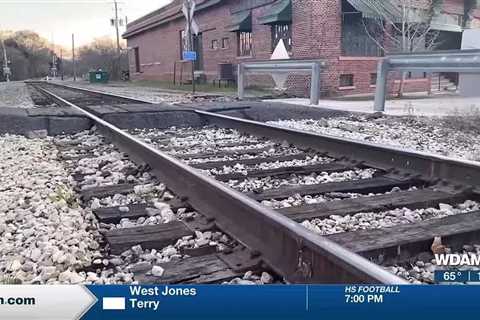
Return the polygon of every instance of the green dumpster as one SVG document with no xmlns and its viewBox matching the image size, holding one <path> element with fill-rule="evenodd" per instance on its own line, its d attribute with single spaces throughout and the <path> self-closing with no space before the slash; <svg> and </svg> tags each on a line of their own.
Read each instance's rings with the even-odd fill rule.
<svg viewBox="0 0 480 320">
<path fill-rule="evenodd" d="M 89 79 L 90 83 L 107 83 L 109 80 L 109 76 L 108 72 L 104 71 L 90 71 L 89 74 Z"/>
</svg>

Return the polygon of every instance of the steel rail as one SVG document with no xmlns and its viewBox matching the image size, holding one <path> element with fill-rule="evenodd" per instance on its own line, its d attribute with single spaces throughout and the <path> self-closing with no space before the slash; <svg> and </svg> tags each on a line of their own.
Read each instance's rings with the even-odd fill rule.
<svg viewBox="0 0 480 320">
<path fill-rule="evenodd" d="M 152 102 L 143 99 L 133 98 L 122 95 L 115 94 L 101 91 L 89 89 L 73 86 L 68 85 L 49 82 L 43 81 L 25 81 L 26 84 L 30 84 L 35 85 L 35 84 L 42 85 L 49 85 L 81 92 L 92 95 L 99 96 L 105 96 L 114 99 L 122 100 L 126 102 L 140 104 L 152 104 Z"/>
<path fill-rule="evenodd" d="M 287 141 L 296 145 L 318 150 L 336 158 L 346 158 L 361 162 L 368 166 L 388 171 L 397 170 L 402 174 L 418 177 L 428 181 L 443 180 L 459 185 L 463 188 L 470 188 L 480 193 L 480 164 L 476 162 L 452 158 L 421 152 L 408 151 L 400 148 L 390 147 L 310 132 L 282 127 L 277 125 L 263 123 L 204 111 L 196 110 L 195 112 L 213 124 L 224 127 L 233 128 L 253 134 L 263 136 L 278 141 Z"/>
<path fill-rule="evenodd" d="M 406 281 L 388 272 L 379 266 L 325 238 L 315 234 L 297 223 L 269 208 L 263 206 L 255 201 L 194 169 L 174 158 L 148 145 L 109 123 L 45 89 L 39 88 L 58 102 L 77 110 L 95 122 L 98 129 L 122 150 L 131 156 L 133 160 L 149 164 L 154 174 L 165 183 L 177 195 L 185 198 L 196 210 L 213 219 L 220 229 L 229 234 L 249 248 L 261 254 L 263 260 L 288 281 L 292 283 L 365 283 L 406 284 Z"/>
</svg>

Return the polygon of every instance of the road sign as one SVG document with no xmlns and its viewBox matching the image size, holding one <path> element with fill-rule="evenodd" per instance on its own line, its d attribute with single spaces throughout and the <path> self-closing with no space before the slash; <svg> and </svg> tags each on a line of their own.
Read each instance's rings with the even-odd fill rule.
<svg viewBox="0 0 480 320">
<path fill-rule="evenodd" d="M 189 61 L 193 61 L 197 60 L 197 53 L 194 51 L 183 51 L 183 60 Z"/>
<path fill-rule="evenodd" d="M 187 34 L 190 28 L 192 29 L 190 30 L 193 34 L 198 35 L 199 31 L 199 27 L 193 17 L 194 15 L 196 5 L 195 1 L 189 0 L 185 0 L 182 7 L 182 12 L 184 15 L 187 22 L 186 27 Z M 190 20 L 190 24 L 189 26 L 189 22 Z"/>
<path fill-rule="evenodd" d="M 191 28 L 192 34 L 193 32 L 196 36 L 197 34 L 198 36 L 199 30 L 200 32 L 199 27 L 195 20 L 192 17 L 191 24 Z"/>
<path fill-rule="evenodd" d="M 195 1 L 187 0 L 183 3 L 182 10 L 182 11 L 184 15 L 187 19 L 192 18 L 194 14 L 196 4 Z M 190 10 L 188 10 L 188 6 L 190 7 Z M 188 1 L 188 4 L 187 3 Z"/>
</svg>

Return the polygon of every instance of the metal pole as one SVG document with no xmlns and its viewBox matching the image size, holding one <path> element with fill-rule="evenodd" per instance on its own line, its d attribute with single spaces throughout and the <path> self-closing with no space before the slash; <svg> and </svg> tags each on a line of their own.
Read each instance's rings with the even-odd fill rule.
<svg viewBox="0 0 480 320">
<path fill-rule="evenodd" d="M 189 51 L 195 51 L 194 49 L 194 45 L 192 29 L 192 17 L 190 16 L 191 4 L 190 0 L 186 0 L 186 4 L 188 15 L 187 13 L 187 17 L 188 35 L 187 33 Z M 194 77 L 195 61 L 191 60 L 191 67 L 192 87 L 192 93 L 194 96 L 195 92 L 195 79 Z"/>
<path fill-rule="evenodd" d="M 53 79 L 55 79 L 57 75 L 56 62 L 56 55 L 54 49 L 55 51 L 55 47 L 52 52 L 52 73 Z"/>
<path fill-rule="evenodd" d="M 314 63 L 312 67 L 312 73 L 311 77 L 312 79 L 311 83 L 310 104 L 314 105 L 318 105 L 319 103 L 320 83 L 320 67 L 318 63 Z"/>
<path fill-rule="evenodd" d="M 5 45 L 3 40 L 2 38 L 1 44 L 2 44 L 4 60 L 3 63 L 3 70 L 6 81 L 7 82 L 11 81 L 10 80 L 10 71 L 8 65 L 8 59 Z"/>
<path fill-rule="evenodd" d="M 64 76 L 63 59 L 63 48 L 61 48 L 60 51 L 60 62 L 59 66 L 61 69 L 60 68 L 61 77 L 62 82 L 64 80 Z"/>
<path fill-rule="evenodd" d="M 378 63 L 377 74 L 376 90 L 374 106 L 374 111 L 379 112 L 385 112 L 385 103 L 387 91 L 387 80 L 389 69 L 389 63 L 387 59 L 383 59 Z"/>
<path fill-rule="evenodd" d="M 239 63 L 237 73 L 238 81 L 237 87 L 238 97 L 241 101 L 244 97 L 244 73 L 245 69 L 243 64 L 241 63 Z"/>
<path fill-rule="evenodd" d="M 73 80 L 76 81 L 76 68 L 75 51 L 75 37 L 73 32 L 72 35 L 72 52 L 73 70 Z"/>
<path fill-rule="evenodd" d="M 116 0 L 114 0 L 115 12 L 115 24 L 116 32 L 117 50 L 117 55 L 120 56 L 120 42 L 119 29 L 118 12 L 118 4 Z"/>
</svg>

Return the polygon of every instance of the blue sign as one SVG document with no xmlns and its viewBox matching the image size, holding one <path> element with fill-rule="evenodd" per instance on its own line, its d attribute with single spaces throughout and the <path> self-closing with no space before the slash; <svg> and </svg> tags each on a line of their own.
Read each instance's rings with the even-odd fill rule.
<svg viewBox="0 0 480 320">
<path fill-rule="evenodd" d="M 196 51 L 183 51 L 183 60 L 192 61 L 198 60 L 197 59 L 197 55 Z"/>
</svg>

